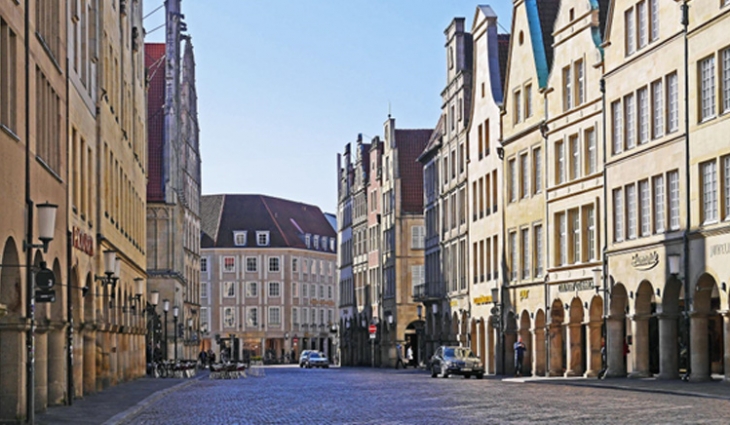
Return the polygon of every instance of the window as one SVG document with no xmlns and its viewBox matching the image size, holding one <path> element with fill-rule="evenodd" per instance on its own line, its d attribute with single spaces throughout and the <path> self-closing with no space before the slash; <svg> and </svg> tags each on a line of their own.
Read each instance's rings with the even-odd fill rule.
<svg viewBox="0 0 730 425">
<path fill-rule="evenodd" d="M 311 242 L 310 243 L 311 236 L 310 234 L 306 234 L 305 237 L 305 244 L 307 248 L 310 248 Z"/>
<path fill-rule="evenodd" d="M 304 298 L 308 297 L 308 286 L 306 283 L 302 283 L 301 291 L 302 295 Z"/>
<path fill-rule="evenodd" d="M 614 206 L 613 210 L 614 216 L 614 241 L 618 242 L 623 241 L 623 217 L 624 213 L 623 208 L 623 193 L 621 188 L 613 190 L 613 202 Z"/>
<path fill-rule="evenodd" d="M 269 272 L 279 272 L 280 270 L 280 261 L 279 257 L 269 257 Z"/>
<path fill-rule="evenodd" d="M 569 220 L 570 218 L 571 246 L 572 263 L 579 263 L 581 260 L 581 231 L 580 216 L 579 209 L 575 209 L 570 211 Z"/>
<path fill-rule="evenodd" d="M 663 94 L 662 81 L 658 80 L 651 84 L 652 96 L 652 110 L 653 120 L 652 135 L 654 139 L 662 137 L 664 130 L 663 126 L 664 124 L 664 114 Z"/>
<path fill-rule="evenodd" d="M 580 177 L 580 153 L 579 138 L 577 134 L 569 137 L 570 161 L 570 179 L 572 180 L 576 179 Z"/>
<path fill-rule="evenodd" d="M 316 286 L 315 284 L 311 284 L 310 287 L 310 294 L 312 298 L 316 298 L 317 293 L 316 292 Z"/>
<path fill-rule="evenodd" d="M 514 115 L 514 124 L 516 124 L 522 121 L 522 117 L 521 114 L 522 110 L 521 97 L 521 92 L 520 90 L 516 90 L 513 95 L 514 99 L 514 107 L 513 111 Z"/>
<path fill-rule="evenodd" d="M 521 251 L 522 279 L 528 279 L 530 276 L 530 259 L 529 232 L 529 228 L 525 228 L 521 230 Z"/>
<path fill-rule="evenodd" d="M 256 307 L 249 307 L 247 310 L 247 326 L 252 327 L 258 327 L 258 308 Z"/>
<path fill-rule="evenodd" d="M 623 151 L 623 142 L 622 137 L 623 133 L 622 120 L 622 116 L 621 105 L 619 101 L 616 101 L 611 104 L 612 128 L 612 137 L 613 153 L 614 155 L 619 154 Z"/>
<path fill-rule="evenodd" d="M 518 188 L 517 183 L 517 177 L 516 162 L 514 158 L 509 160 L 509 169 L 510 185 L 509 189 L 510 197 L 510 202 L 515 202 L 517 199 L 517 192 Z"/>
<path fill-rule="evenodd" d="M 715 73 L 714 56 L 711 56 L 700 61 L 699 66 L 700 88 L 700 122 L 715 117 Z"/>
<path fill-rule="evenodd" d="M 258 297 L 258 283 L 256 282 L 249 282 L 247 283 L 246 292 L 246 296 L 249 297 Z"/>
<path fill-rule="evenodd" d="M 565 111 L 566 111 L 572 108 L 572 101 L 572 75 L 570 66 L 566 66 L 568 67 L 563 68 L 563 107 Z"/>
<path fill-rule="evenodd" d="M 635 239 L 637 236 L 637 199 L 636 186 L 632 184 L 626 187 L 627 215 L 627 235 L 628 239 Z"/>
<path fill-rule="evenodd" d="M 280 307 L 269 307 L 268 312 L 268 324 L 271 325 L 277 326 L 281 324 L 281 316 Z"/>
<path fill-rule="evenodd" d="M 231 298 L 235 297 L 235 282 L 223 282 L 223 296 L 226 298 Z"/>
<path fill-rule="evenodd" d="M 257 270 L 257 257 L 246 257 L 246 271 L 249 272 L 256 272 Z"/>
<path fill-rule="evenodd" d="M 641 232 L 641 236 L 647 236 L 651 234 L 651 198 L 648 180 L 639 181 L 640 208 Z"/>
<path fill-rule="evenodd" d="M 730 48 L 727 48 L 722 51 L 722 68 L 721 72 L 722 80 L 722 88 L 723 108 L 723 112 L 730 112 Z"/>
<path fill-rule="evenodd" d="M 256 233 L 257 245 L 260 246 L 268 246 L 269 244 L 269 235 L 270 235 L 269 231 L 257 231 Z"/>
<path fill-rule="evenodd" d="M 541 277 L 543 273 L 543 245 L 542 226 L 537 224 L 534 228 L 533 241 L 534 247 L 534 251 L 535 259 L 534 257 L 535 269 L 535 277 Z"/>
<path fill-rule="evenodd" d="M 676 71 L 675 73 L 669 74 L 666 79 L 667 89 L 667 132 L 670 133 L 677 131 L 679 127 L 679 113 L 678 90 L 678 77 Z"/>
<path fill-rule="evenodd" d="M 333 300 L 333 289 L 331 285 L 330 284 L 327 288 L 327 298 L 331 300 L 332 298 Z"/>
<path fill-rule="evenodd" d="M 0 56 L 0 125 L 1 125 L 12 131 L 16 131 L 17 97 L 16 89 L 17 75 L 17 37 L 5 20 L 0 19 L 0 52 L 3 52 Z"/>
<path fill-rule="evenodd" d="M 298 297 L 298 283 L 294 282 L 292 282 L 291 285 L 291 290 L 292 298 L 294 298 Z"/>
<path fill-rule="evenodd" d="M 312 244 L 314 249 L 318 249 L 319 247 L 320 236 L 318 235 L 314 235 L 313 239 L 313 243 Z"/>
<path fill-rule="evenodd" d="M 700 164 L 702 183 L 702 215 L 703 223 L 709 223 L 717 221 L 717 181 L 716 162 L 713 160 Z"/>
<path fill-rule="evenodd" d="M 638 35 L 638 48 L 640 49 L 644 47 L 648 44 L 648 25 L 647 6 L 646 1 L 640 1 L 637 6 Z"/>
<path fill-rule="evenodd" d="M 585 260 L 596 260 L 596 229 L 595 210 L 593 205 L 588 205 L 583 208 L 583 215 L 587 231 L 586 237 L 586 241 L 584 249 L 584 256 Z"/>
<path fill-rule="evenodd" d="M 324 299 L 324 285 L 319 285 L 319 297 L 320 299 Z"/>
<path fill-rule="evenodd" d="M 280 283 L 278 282 L 269 282 L 268 285 L 268 296 L 271 297 L 280 297 L 281 295 L 281 290 Z"/>
<path fill-rule="evenodd" d="M 412 290 L 411 294 L 418 294 L 418 288 L 425 284 L 425 272 L 424 265 L 415 265 L 411 266 Z"/>
<path fill-rule="evenodd" d="M 567 264 L 567 218 L 566 213 L 559 213 L 556 217 L 557 230 L 558 234 L 558 248 L 557 252 L 558 256 L 558 265 L 563 265 Z"/>
<path fill-rule="evenodd" d="M 204 282 L 201 282 L 200 287 L 200 297 L 203 298 L 208 298 L 208 283 Z"/>
<path fill-rule="evenodd" d="M 292 318 L 292 323 L 294 327 L 299 326 L 299 312 L 298 308 L 294 307 L 291 312 Z"/>
<path fill-rule="evenodd" d="M 233 307 L 223 307 L 223 328 L 236 328 L 235 308 Z"/>
<path fill-rule="evenodd" d="M 247 236 L 247 232 L 245 231 L 234 231 L 234 245 L 237 246 L 246 246 Z"/>
<path fill-rule="evenodd" d="M 521 187 L 521 198 L 527 198 L 530 192 L 529 165 L 528 159 L 528 155 L 525 153 L 520 156 L 520 161 Z"/>
<path fill-rule="evenodd" d="M 542 180 L 541 178 L 542 174 L 542 166 L 541 149 L 536 147 L 533 151 L 533 190 L 535 194 L 539 193 L 541 192 Z"/>
<path fill-rule="evenodd" d="M 425 230 L 424 226 L 411 226 L 411 249 L 423 249 L 425 246 Z"/>
<path fill-rule="evenodd" d="M 660 233 L 664 231 L 666 226 L 665 219 L 665 196 L 664 177 L 660 175 L 653 178 L 654 212 L 654 226 L 655 232 Z"/>
<path fill-rule="evenodd" d="M 512 281 L 517 280 L 517 275 L 518 277 L 517 270 L 517 236 L 516 232 L 513 231 L 509 233 L 509 241 L 510 263 L 510 267 L 511 279 Z"/>
<path fill-rule="evenodd" d="M 235 257 L 225 257 L 223 258 L 224 268 L 223 266 L 224 272 L 235 272 Z"/>
<path fill-rule="evenodd" d="M 575 67 L 576 101 L 576 105 L 580 105 L 584 103 L 585 99 L 584 76 L 584 67 L 583 60 L 579 60 L 575 62 Z"/>
<path fill-rule="evenodd" d="M 635 120 L 635 112 L 634 95 L 629 93 L 624 99 L 625 124 L 626 144 L 626 149 L 633 149 L 636 145 Z"/>
<path fill-rule="evenodd" d="M 60 98 L 54 90 L 52 86 L 40 69 L 36 67 L 36 139 L 36 155 L 50 169 L 57 174 L 61 174 L 61 121 L 59 117 L 61 116 L 61 102 Z M 60 15 L 49 15 L 48 22 L 51 22 Z M 43 13 L 36 11 L 38 16 L 43 16 Z M 49 2 L 55 5 L 58 7 L 57 2 Z M 14 86 L 15 80 L 10 84 Z M 38 31 L 43 30 L 40 27 Z"/>
<path fill-rule="evenodd" d="M 625 43 L 626 55 L 630 55 L 634 53 L 636 49 L 635 42 L 635 33 L 636 33 L 634 17 L 634 12 L 633 8 L 625 11 Z"/>
<path fill-rule="evenodd" d="M 561 141 L 557 141 L 555 145 L 556 155 L 556 184 L 560 184 L 565 182 L 565 162 L 564 143 Z"/>
<path fill-rule="evenodd" d="M 206 273 L 207 271 L 207 258 L 205 257 L 201 257 L 200 260 L 200 270 L 202 273 Z"/>
<path fill-rule="evenodd" d="M 529 118 L 533 115 L 532 104 L 532 85 L 528 83 L 525 87 L 525 118 Z"/>
<path fill-rule="evenodd" d="M 585 169 L 586 175 L 591 175 L 597 171 L 597 148 L 596 143 L 595 130 L 591 128 L 585 131 L 584 135 L 585 139 L 586 158 L 585 165 Z"/>
<path fill-rule="evenodd" d="M 667 173 L 669 189 L 669 225 L 671 230 L 678 230 L 680 225 L 679 218 L 680 205 L 679 182 L 679 175 L 677 170 Z"/>
<path fill-rule="evenodd" d="M 646 87 L 642 87 L 637 91 L 638 107 L 638 141 L 639 145 L 647 143 L 649 139 L 649 105 L 648 90 Z"/>
<path fill-rule="evenodd" d="M 652 42 L 657 40 L 659 37 L 659 11 L 658 0 L 649 0 L 650 4 L 651 24 L 651 34 L 650 38 Z"/>
<path fill-rule="evenodd" d="M 292 258 L 292 272 L 294 273 L 298 273 L 298 258 Z"/>
</svg>

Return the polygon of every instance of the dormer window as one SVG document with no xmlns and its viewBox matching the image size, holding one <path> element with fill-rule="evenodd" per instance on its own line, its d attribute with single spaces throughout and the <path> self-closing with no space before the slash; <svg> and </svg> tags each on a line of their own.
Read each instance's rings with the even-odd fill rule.
<svg viewBox="0 0 730 425">
<path fill-rule="evenodd" d="M 313 248 L 316 249 L 318 249 L 319 245 L 319 236 L 317 235 L 315 235 L 314 238 Z"/>
<path fill-rule="evenodd" d="M 321 245 L 320 246 L 322 250 L 326 250 L 327 248 L 327 237 L 322 237 L 321 241 Z"/>
<path fill-rule="evenodd" d="M 306 248 L 310 248 L 310 238 L 311 238 L 310 234 L 306 234 L 305 237 L 305 242 Z"/>
<path fill-rule="evenodd" d="M 247 232 L 245 231 L 234 231 L 234 245 L 237 246 L 246 246 L 247 236 Z"/>
<path fill-rule="evenodd" d="M 329 242 L 330 242 L 330 251 L 333 252 L 335 251 L 335 239 L 333 238 L 331 238 Z"/>
<path fill-rule="evenodd" d="M 260 246 L 269 246 L 269 238 L 270 232 L 268 231 L 257 231 L 256 234 L 257 245 Z"/>
</svg>

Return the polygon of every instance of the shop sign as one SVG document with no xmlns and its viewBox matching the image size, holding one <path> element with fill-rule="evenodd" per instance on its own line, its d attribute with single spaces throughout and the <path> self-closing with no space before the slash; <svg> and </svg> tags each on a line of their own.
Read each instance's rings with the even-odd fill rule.
<svg viewBox="0 0 730 425">
<path fill-rule="evenodd" d="M 80 229 L 74 226 L 72 230 L 72 239 L 74 248 L 75 248 L 85 253 L 90 256 L 94 256 L 94 241 L 93 237 L 87 234 Z"/>
<path fill-rule="evenodd" d="M 519 290 L 519 296 L 521 301 L 529 298 L 529 289 Z"/>
<path fill-rule="evenodd" d="M 572 292 L 577 291 L 594 289 L 594 284 L 593 279 L 586 279 L 580 281 L 564 283 L 558 285 L 559 292 Z"/>
<path fill-rule="evenodd" d="M 456 307 L 458 306 L 458 302 L 457 300 L 453 300 L 450 302 L 450 306 L 452 307 Z"/>
<path fill-rule="evenodd" d="M 644 271 L 649 270 L 653 268 L 658 265 L 659 259 L 659 254 L 655 251 L 650 253 L 640 253 L 634 254 L 631 258 L 631 264 L 635 269 Z"/>
<path fill-rule="evenodd" d="M 730 243 L 722 243 L 720 244 L 710 245 L 709 249 L 710 253 L 710 257 L 725 255 L 726 255 L 730 254 Z"/>
<path fill-rule="evenodd" d="M 330 306 L 330 307 L 334 306 L 334 302 L 330 300 L 311 300 L 310 303 L 311 306 Z"/>
<path fill-rule="evenodd" d="M 490 295 L 482 295 L 484 296 L 479 296 L 474 298 L 474 303 L 477 305 L 484 305 L 489 304 L 493 302 L 492 296 Z"/>
</svg>

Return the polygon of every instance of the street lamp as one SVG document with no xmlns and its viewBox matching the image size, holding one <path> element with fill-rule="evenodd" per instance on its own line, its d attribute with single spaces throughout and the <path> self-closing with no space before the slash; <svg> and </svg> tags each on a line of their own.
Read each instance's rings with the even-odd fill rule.
<svg viewBox="0 0 730 425">
<path fill-rule="evenodd" d="M 30 323 L 26 334 L 27 362 L 27 404 L 26 402 L 28 423 L 33 424 L 35 411 L 35 322 L 36 282 L 40 287 L 41 274 L 45 283 L 42 290 L 39 294 L 48 294 L 49 298 L 43 302 L 54 301 L 54 293 L 50 288 L 56 280 L 53 272 L 45 267 L 45 262 L 41 262 L 40 269 L 33 267 L 33 248 L 40 248 L 47 254 L 49 244 L 53 239 L 56 221 L 56 214 L 58 206 L 47 202 L 36 206 L 38 214 L 38 238 L 42 243 L 33 245 L 33 202 L 30 198 L 29 186 L 28 161 L 29 155 L 26 159 L 26 202 L 28 206 L 27 229 L 27 235 L 23 242 L 23 247 L 26 254 L 26 276 L 27 284 L 26 313 Z M 29 143 L 26 142 L 26 153 L 29 154 Z"/>
<path fill-rule="evenodd" d="M 169 309 L 170 305 L 170 301 L 167 299 L 163 299 L 164 325 L 164 353 L 166 361 L 169 357 L 168 350 L 168 329 L 167 316 Z"/>
<path fill-rule="evenodd" d="M 496 287 L 491 289 L 493 306 L 491 310 L 492 318 L 493 322 L 497 325 L 498 331 L 500 354 L 500 372 L 503 376 L 504 372 L 504 346 L 502 324 L 503 320 L 502 315 L 503 306 L 500 300 L 500 288 Z"/>
<path fill-rule="evenodd" d="M 179 307 L 174 305 L 173 309 L 173 313 L 174 333 L 174 355 L 173 359 L 177 361 L 177 326 L 179 311 Z"/>
</svg>

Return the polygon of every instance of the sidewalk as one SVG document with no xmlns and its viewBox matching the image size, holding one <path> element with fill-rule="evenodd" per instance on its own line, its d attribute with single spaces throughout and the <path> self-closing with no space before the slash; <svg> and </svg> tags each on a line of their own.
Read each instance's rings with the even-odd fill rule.
<svg viewBox="0 0 730 425">
<path fill-rule="evenodd" d="M 615 378 L 603 379 L 575 377 L 568 378 L 558 377 L 533 377 L 503 378 L 502 382 L 522 383 L 546 385 L 559 385 L 582 386 L 601 388 L 609 388 L 619 390 L 669 394 L 726 400 L 730 400 L 730 383 L 722 381 L 723 376 L 713 376 L 713 380 L 706 382 L 687 382 L 679 380 L 661 380 L 654 378 L 633 379 L 625 378 Z"/>
<path fill-rule="evenodd" d="M 190 379 L 157 379 L 146 377 L 108 388 L 98 393 L 86 396 L 82 399 L 75 399 L 72 406 L 59 406 L 49 407 L 45 413 L 36 414 L 36 424 L 41 425 L 67 424 L 94 425 L 104 424 L 108 425 L 120 423 L 124 418 L 136 412 L 170 392 L 192 384 L 207 375 L 207 371 L 198 373 L 197 377 Z"/>
</svg>

